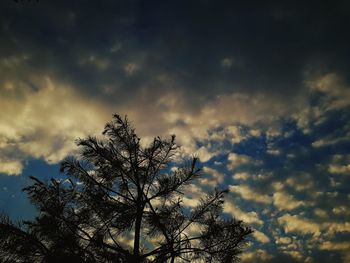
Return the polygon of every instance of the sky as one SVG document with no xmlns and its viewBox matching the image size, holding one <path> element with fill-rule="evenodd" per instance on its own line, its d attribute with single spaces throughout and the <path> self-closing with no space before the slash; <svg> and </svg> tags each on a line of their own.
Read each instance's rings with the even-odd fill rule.
<svg viewBox="0 0 350 263">
<path fill-rule="evenodd" d="M 74 141 L 85 136 L 101 134 L 105 123 L 111 120 L 113 113 L 127 115 L 145 144 L 158 135 L 165 137 L 174 133 L 185 154 L 199 156 L 204 176 L 188 193 L 186 204 L 192 206 L 201 193 L 218 186 L 229 189 L 223 213 L 244 221 L 255 229 L 250 247 L 242 256 L 242 263 L 271 262 L 350 262 L 350 34 L 350 1 L 180 1 L 81 1 L 15 1 L 5 0 L 0 2 L 0 209 L 14 218 L 31 219 L 35 213 L 21 189 L 30 183 L 28 176 L 33 175 L 43 180 L 60 177 L 59 164 L 66 156 L 78 152 Z"/>
</svg>

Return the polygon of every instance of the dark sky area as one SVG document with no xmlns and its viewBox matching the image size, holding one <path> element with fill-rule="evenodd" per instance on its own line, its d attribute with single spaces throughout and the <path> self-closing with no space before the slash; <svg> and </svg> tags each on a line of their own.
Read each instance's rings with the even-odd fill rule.
<svg viewBox="0 0 350 263">
<path fill-rule="evenodd" d="M 113 113 L 127 114 L 145 144 L 158 135 L 166 136 L 175 133 L 184 153 L 199 155 L 206 176 L 189 190 L 185 205 L 193 207 L 202 192 L 220 186 L 230 189 L 223 212 L 249 223 L 256 230 L 250 247 L 242 257 L 242 262 L 296 262 L 319 263 L 350 262 L 350 48 L 350 1 L 344 1 L 114 1 L 17 1 L 3 0 L 0 4 L 0 209 L 8 213 L 14 218 L 31 218 L 35 212 L 20 189 L 29 183 L 28 175 L 35 175 L 44 180 L 61 176 L 58 171 L 59 162 L 69 155 L 76 153 L 75 139 L 90 134 L 100 134 L 106 122 L 110 120 Z"/>
</svg>

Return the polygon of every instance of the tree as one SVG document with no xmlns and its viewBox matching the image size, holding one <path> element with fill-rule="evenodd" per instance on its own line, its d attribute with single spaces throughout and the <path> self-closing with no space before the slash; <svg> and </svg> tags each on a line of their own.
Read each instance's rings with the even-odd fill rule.
<svg viewBox="0 0 350 263">
<path fill-rule="evenodd" d="M 104 140 L 93 137 L 78 140 L 77 144 L 81 149 L 80 158 L 69 157 L 61 163 L 61 172 L 68 178 L 64 180 L 51 179 L 47 184 L 31 176 L 34 183 L 24 189 L 28 194 L 31 201 L 37 207 L 39 214 L 34 220 L 15 224 L 5 217 L 0 222 L 0 257 L 5 262 L 62 262 L 72 259 L 76 262 L 191 262 L 198 259 L 207 262 L 236 262 L 252 230 L 241 221 L 225 218 L 221 214 L 226 191 L 217 189 L 203 197 L 195 208 L 190 209 L 183 204 L 184 189 L 201 175 L 197 158 L 179 163 L 175 156 L 179 148 L 175 141 L 175 135 L 168 139 L 157 138 L 147 147 L 143 147 L 128 119 L 115 114 L 112 122 L 107 123 L 103 132 Z"/>
</svg>

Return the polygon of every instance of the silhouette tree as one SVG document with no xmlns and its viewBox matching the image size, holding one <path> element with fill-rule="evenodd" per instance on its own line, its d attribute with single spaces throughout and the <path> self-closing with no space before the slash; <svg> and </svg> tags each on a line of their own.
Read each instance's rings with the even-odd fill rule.
<svg viewBox="0 0 350 263">
<path fill-rule="evenodd" d="M 28 194 L 31 201 L 38 208 L 39 214 L 33 221 L 26 221 L 15 225 L 5 215 L 0 221 L 0 257 L 5 262 L 63 262 L 68 259 L 72 262 L 191 262 L 197 260 L 208 262 L 236 262 L 252 230 L 241 221 L 221 217 L 225 191 L 216 189 L 202 198 L 194 209 L 184 206 L 183 197 L 185 188 L 201 175 L 196 158 L 178 165 L 175 156 L 178 151 L 174 135 L 169 139 L 155 138 L 148 147 L 142 147 L 140 141 L 127 118 L 114 115 L 113 121 L 106 124 L 103 134 L 104 140 L 93 137 L 78 140 L 77 144 L 81 150 L 79 159 L 71 157 L 61 162 L 61 172 L 67 176 L 66 180 L 53 179 L 47 184 L 31 176 L 34 183 L 24 189 Z"/>
</svg>

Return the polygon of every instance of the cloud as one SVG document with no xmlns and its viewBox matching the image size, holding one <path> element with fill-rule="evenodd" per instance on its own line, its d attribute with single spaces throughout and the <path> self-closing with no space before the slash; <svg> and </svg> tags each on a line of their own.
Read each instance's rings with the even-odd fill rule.
<svg viewBox="0 0 350 263">
<path fill-rule="evenodd" d="M 325 106 L 325 110 L 332 110 L 336 109 L 343 108 L 350 105 L 350 91 L 345 81 L 337 74 L 334 72 L 320 76 L 317 78 L 307 81 L 306 82 L 309 87 L 310 87 L 311 91 L 315 91 L 323 93 L 328 96 L 327 104 L 323 106 Z"/>
<path fill-rule="evenodd" d="M 350 242 L 341 242 L 329 241 L 325 241 L 327 242 L 323 242 L 319 245 L 319 249 L 322 250 L 324 250 L 330 252 L 338 252 L 342 253 L 343 257 L 343 263 L 345 263 L 349 262 L 350 256 L 349 249 L 350 251 Z"/>
<path fill-rule="evenodd" d="M 224 131 L 227 138 L 228 137 L 232 143 L 239 143 L 243 140 L 246 139 L 248 134 L 245 134 L 243 133 L 238 125 L 230 125 L 226 127 L 225 127 Z"/>
<path fill-rule="evenodd" d="M 307 135 L 313 130 L 317 130 L 319 127 L 327 122 L 331 113 L 347 108 L 350 104 L 350 92 L 347 84 L 340 74 L 333 72 L 330 73 L 320 74 L 312 74 L 312 76 L 307 76 L 304 81 L 306 86 L 309 90 L 309 98 L 313 98 L 313 103 L 303 103 L 299 111 L 297 111 L 292 114 L 298 125 Z M 338 134 L 336 136 L 329 134 L 318 138 L 312 142 L 312 146 L 318 148 L 336 144 L 339 143 L 349 141 L 349 133 L 347 133 L 348 129 L 345 130 L 342 135 Z M 342 127 L 335 127 L 338 129 Z"/>
<path fill-rule="evenodd" d="M 320 235 L 321 233 L 321 226 L 318 224 L 297 215 L 291 215 L 287 213 L 277 219 L 278 223 L 283 226 L 286 233 L 295 232 L 293 233 L 307 234 L 311 234 L 315 236 L 316 237 Z"/>
<path fill-rule="evenodd" d="M 343 263 L 345 263 L 349 262 L 350 256 L 349 249 L 350 251 L 350 242 L 339 242 L 331 241 L 327 241 L 320 244 L 319 247 L 320 250 L 324 250 L 330 252 L 338 252 L 342 253 L 343 257 Z"/>
<path fill-rule="evenodd" d="M 200 178 L 200 183 L 203 185 L 210 186 L 214 188 L 215 187 L 221 183 L 222 183 L 224 179 L 224 175 L 217 170 L 206 166 L 202 169 L 205 176 L 202 176 L 202 178 Z"/>
<path fill-rule="evenodd" d="M 328 217 L 328 213 L 324 210 L 319 208 L 315 208 L 314 210 L 314 214 L 319 217 L 324 219 Z"/>
<path fill-rule="evenodd" d="M 258 231 L 259 230 L 254 230 L 254 231 L 253 235 L 255 239 L 261 243 L 265 244 L 270 242 L 270 238 L 262 232 Z"/>
<path fill-rule="evenodd" d="M 207 151 L 209 150 L 205 147 L 203 146 L 201 147 L 196 151 L 195 150 L 195 155 L 199 156 L 200 161 L 202 162 L 206 162 L 208 161 L 218 153 Z"/>
<path fill-rule="evenodd" d="M 325 222 L 323 225 L 323 227 L 327 234 L 332 236 L 337 233 L 343 233 L 350 232 L 350 222 L 340 222 L 342 223 L 336 222 Z"/>
<path fill-rule="evenodd" d="M 242 180 L 244 181 L 251 177 L 251 175 L 249 173 L 245 172 L 237 172 L 239 173 L 235 173 L 232 177 L 237 180 Z"/>
<path fill-rule="evenodd" d="M 251 160 L 249 156 L 241 154 L 231 153 L 228 155 L 228 159 L 229 163 L 228 162 L 227 167 L 229 170 L 233 170 L 242 165 L 247 164 L 248 164 L 250 160 Z"/>
<path fill-rule="evenodd" d="M 291 244 L 293 240 L 291 239 L 293 238 L 287 237 L 277 237 L 275 242 L 276 244 L 287 245 Z"/>
<path fill-rule="evenodd" d="M 323 250 L 331 250 L 329 251 L 336 250 L 340 250 L 349 251 L 350 249 L 350 242 L 333 242 L 327 241 L 320 244 L 320 249 Z"/>
<path fill-rule="evenodd" d="M 283 191 L 278 191 L 280 192 L 275 192 L 273 195 L 273 204 L 280 210 L 292 210 L 305 205 L 305 202 L 296 200 L 293 196 Z"/>
<path fill-rule="evenodd" d="M 346 136 L 334 138 L 331 136 L 317 140 L 313 142 L 312 141 L 312 146 L 316 148 L 318 148 L 332 145 L 344 142 L 348 142 L 350 139 L 350 134 L 346 134 Z"/>
<path fill-rule="evenodd" d="M 200 186 L 192 184 L 193 185 L 189 185 L 182 191 L 184 192 L 184 196 L 182 197 L 183 203 L 184 206 L 187 207 L 193 208 L 197 206 L 199 203 L 201 198 L 203 198 L 203 194 L 204 194 L 202 189 Z"/>
<path fill-rule="evenodd" d="M 193 207 L 204 188 L 243 182 L 243 186 L 233 186 L 234 195 L 243 197 L 225 204 L 225 211 L 250 223 L 260 225 L 271 223 L 270 231 L 287 231 L 308 242 L 308 235 L 326 238 L 349 233 L 347 204 L 349 192 L 348 167 L 350 159 L 343 157 L 348 153 L 350 92 L 347 76 L 349 66 L 348 55 L 348 42 L 343 31 L 348 4 L 342 3 L 329 9 L 322 4 L 312 7 L 313 12 L 309 12 L 311 4 L 285 5 L 266 4 L 258 16 L 239 3 L 218 6 L 216 2 L 163 4 L 151 3 L 141 9 L 134 0 L 122 5 L 116 0 L 100 5 L 101 12 L 96 13 L 94 4 L 79 1 L 74 7 L 65 3 L 38 6 L 23 13 L 5 1 L 0 4 L 4 14 L 1 28 L 0 95 L 0 173 L 20 174 L 28 159 L 43 159 L 49 163 L 55 163 L 76 150 L 74 139 L 91 134 L 99 134 L 113 113 L 127 114 L 144 142 L 150 142 L 155 135 L 167 136 L 173 132 L 186 155 L 197 154 L 203 162 L 208 175 L 199 181 L 201 187 L 189 191 L 184 202 Z M 251 254 L 251 262 L 267 260 L 271 262 L 297 262 L 299 257 L 294 242 L 282 245 L 289 254 L 277 255 L 274 246 L 264 243 L 264 249 Z M 281 37 L 280 23 L 291 29 Z M 250 34 L 243 32 L 241 26 L 248 21 Z M 332 155 L 345 155 L 340 159 L 332 159 Z M 211 170 L 211 163 L 222 163 Z M 291 211 L 300 211 L 299 215 L 290 215 Z M 186 8 L 194 3 L 196 9 Z M 268 207 L 259 213 L 263 205 Z M 85 21 L 92 21 L 88 27 Z M 329 212 L 333 221 L 329 221 Z"/>
<path fill-rule="evenodd" d="M 286 184 L 294 189 L 299 192 L 306 191 L 304 190 L 309 190 L 313 188 L 315 184 L 312 175 L 311 175 L 307 173 L 302 173 L 300 174 L 296 174 L 290 177 L 286 180 Z"/>
<path fill-rule="evenodd" d="M 348 215 L 350 214 L 350 210 L 347 206 L 341 205 L 343 206 L 334 207 L 332 210 L 333 213 L 337 215 Z"/>
<path fill-rule="evenodd" d="M 259 193 L 255 190 L 250 187 L 251 186 L 245 185 L 230 185 L 229 188 L 230 192 L 235 193 L 241 196 L 242 199 L 253 201 L 257 203 L 268 204 L 270 204 L 272 200 L 272 198 L 268 195 Z"/>
<path fill-rule="evenodd" d="M 268 149 L 267 152 L 268 153 L 272 155 L 273 155 L 277 156 L 281 154 L 281 150 L 279 149 Z"/>
<path fill-rule="evenodd" d="M 199 199 L 193 198 L 189 198 L 185 196 L 182 198 L 183 204 L 186 208 L 187 207 L 193 208 L 197 206 L 199 203 Z"/>
<path fill-rule="evenodd" d="M 34 90 L 26 84 L 18 81 L 13 81 L 13 89 L 4 92 L 0 99 L 2 110 L 0 114 L 0 150 L 5 156 L 2 161 L 2 172 L 9 174 L 20 174 L 23 167 L 22 161 L 27 157 L 42 158 L 49 163 L 55 163 L 63 159 L 68 153 L 72 153 L 76 148 L 74 142 L 76 138 L 86 136 L 92 134 L 100 133 L 104 123 L 108 115 L 106 108 L 100 103 L 96 101 L 91 101 L 78 94 L 72 88 L 58 83 L 47 77 L 43 79 L 38 79 L 35 83 L 39 89 Z M 10 153 L 8 149 L 13 149 Z"/>
<path fill-rule="evenodd" d="M 350 164 L 344 165 L 335 165 L 331 164 L 328 169 L 329 172 L 333 174 L 349 174 L 350 172 Z"/>
<path fill-rule="evenodd" d="M 224 212 L 230 214 L 235 218 L 238 220 L 242 220 L 248 224 L 254 223 L 262 226 L 263 222 L 259 217 L 257 213 L 253 211 L 249 212 L 246 212 L 242 210 L 238 207 L 231 201 L 230 200 L 226 200 L 224 204 Z"/>
<path fill-rule="evenodd" d="M 210 138 L 209 131 L 217 127 L 226 127 L 223 131 L 224 137 L 235 143 L 241 142 L 247 137 L 233 124 L 239 122 L 252 124 L 260 118 L 271 115 L 262 115 L 257 119 L 255 114 L 251 115 L 251 109 L 243 105 L 250 97 L 238 93 L 216 98 L 213 102 L 203 105 L 199 112 L 191 110 L 191 106 L 186 105 L 185 95 L 180 92 L 176 93 L 158 94 L 154 104 L 154 97 L 147 93 L 145 97 L 125 101 L 117 105 L 113 105 L 107 102 L 97 98 L 93 100 L 80 94 L 80 90 L 69 84 L 63 83 L 52 77 L 39 77 L 33 74 L 31 81 L 35 87 L 34 89 L 26 82 L 7 80 L 4 90 L 6 96 L 1 98 L 3 112 L 0 116 L 1 120 L 0 131 L 0 148 L 9 147 L 9 140 L 13 141 L 12 146 L 17 148 L 22 155 L 45 159 L 48 163 L 54 163 L 59 161 L 75 149 L 74 140 L 78 137 L 83 137 L 89 134 L 99 134 L 105 122 L 109 120 L 112 113 L 128 114 L 129 118 L 134 122 L 138 133 L 146 141 L 157 135 L 177 134 L 179 142 L 186 153 L 192 154 L 197 152 L 204 163 L 219 153 L 219 149 L 209 145 L 196 146 L 195 140 L 204 141 Z M 247 163 L 250 158 L 246 156 L 232 153 L 228 157 L 230 161 L 229 169 L 233 169 L 239 165 Z M 262 107 L 266 111 L 270 110 L 263 104 L 269 104 L 262 95 L 250 102 L 257 106 L 254 110 L 258 114 Z M 229 105 L 236 105 L 240 109 L 234 117 L 228 114 Z M 250 136 L 260 135 L 260 130 L 253 128 Z M 141 111 L 139 105 L 144 105 Z"/>
<path fill-rule="evenodd" d="M 244 262 L 246 263 L 251 262 L 257 262 L 257 261 L 261 262 L 265 262 L 269 261 L 272 257 L 268 252 L 262 249 L 257 249 L 257 250 L 253 252 L 249 252 L 243 253 L 241 257 L 243 263 Z"/>
<path fill-rule="evenodd" d="M 23 166 L 23 165 L 20 161 L 16 160 L 1 159 L 0 157 L 0 173 L 6 174 L 9 175 L 18 175 L 22 172 Z"/>
</svg>

